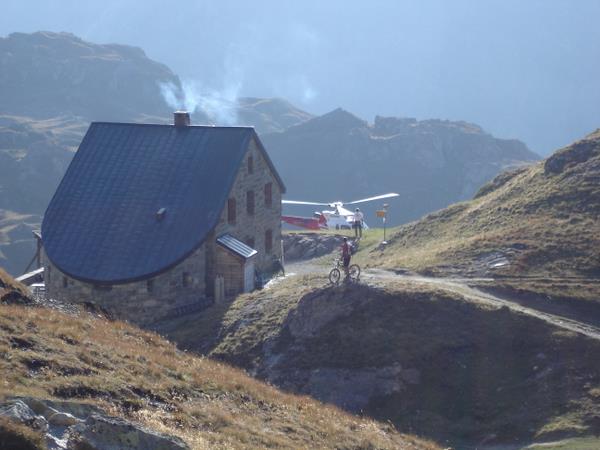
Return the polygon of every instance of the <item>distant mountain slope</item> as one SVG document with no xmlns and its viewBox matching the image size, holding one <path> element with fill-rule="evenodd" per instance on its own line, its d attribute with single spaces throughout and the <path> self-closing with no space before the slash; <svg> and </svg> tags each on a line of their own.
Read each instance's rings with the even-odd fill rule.
<svg viewBox="0 0 600 450">
<path fill-rule="evenodd" d="M 390 202 L 390 221 L 397 224 L 415 219 L 428 212 L 473 195 L 481 185 L 506 168 L 536 161 L 539 157 L 519 141 L 498 139 L 486 133 L 476 125 L 460 122 L 376 117 L 374 123 L 370 124 L 341 109 L 329 113 L 289 128 L 283 132 L 264 135 L 263 140 L 287 185 L 289 198 L 312 201 L 354 200 L 385 192 L 396 191 L 402 195 Z M 368 222 L 381 226 L 375 219 L 374 210 L 380 208 L 381 204 L 365 205 Z M 288 207 L 288 213 L 311 213 L 311 208 Z"/>
<path fill-rule="evenodd" d="M 482 273 L 491 272 L 509 275 L 524 275 L 600 277 L 600 149 L 600 129 L 585 138 L 556 152 L 547 159 L 532 166 L 501 174 L 481 189 L 474 199 L 431 214 L 418 221 L 399 228 L 383 253 L 374 251 L 372 262 L 389 267 L 409 267 L 420 270 L 446 272 L 453 270 L 465 273 Z"/>
<path fill-rule="evenodd" d="M 237 105 L 238 125 L 250 125 L 255 127 L 258 133 L 266 133 L 283 131 L 289 127 L 302 123 L 314 117 L 314 116 L 304 111 L 297 108 L 286 100 L 277 98 L 265 98 L 243 97 L 237 100 Z"/>
<path fill-rule="evenodd" d="M 68 33 L 37 32 L 32 34 L 14 33 L 5 38 L 0 38 L 0 112 L 38 118 L 45 118 L 61 115 L 81 116 L 89 120 L 130 120 L 142 114 L 158 116 L 167 116 L 170 111 L 163 99 L 156 83 L 163 82 L 179 85 L 179 80 L 168 67 L 148 58 L 140 48 L 116 44 L 100 45 L 88 42 Z"/>
<path fill-rule="evenodd" d="M 178 77 L 166 66 L 147 57 L 142 49 L 126 45 L 91 43 L 69 33 L 37 32 L 32 34 L 14 33 L 0 40 L 0 113 L 43 119 L 58 116 L 75 116 L 85 122 L 102 120 L 113 121 L 137 121 L 170 122 L 172 109 L 165 100 L 161 92 L 160 85 L 169 84 L 177 95 L 182 95 L 182 85 Z M 236 118 L 243 124 L 255 126 L 259 132 L 279 131 L 313 117 L 282 99 L 239 98 L 230 105 Z M 196 123 L 214 123 L 207 113 L 199 108 L 194 114 L 193 119 Z"/>
<path fill-rule="evenodd" d="M 86 124 L 78 119 L 63 117 L 36 120 L 26 117 L 0 115 L 0 265 L 13 274 L 20 274 L 25 268 L 36 250 L 31 231 L 38 228 L 44 211 L 75 151 L 86 128 Z"/>
</svg>

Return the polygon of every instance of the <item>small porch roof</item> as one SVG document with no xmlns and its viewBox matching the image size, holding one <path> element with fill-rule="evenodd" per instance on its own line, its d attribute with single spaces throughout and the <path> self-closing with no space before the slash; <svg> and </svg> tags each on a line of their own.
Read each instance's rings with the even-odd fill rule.
<svg viewBox="0 0 600 450">
<path fill-rule="evenodd" d="M 225 234 L 220 236 L 216 239 L 217 243 L 229 250 L 235 254 L 247 260 L 254 256 L 259 252 L 229 234 Z"/>
</svg>

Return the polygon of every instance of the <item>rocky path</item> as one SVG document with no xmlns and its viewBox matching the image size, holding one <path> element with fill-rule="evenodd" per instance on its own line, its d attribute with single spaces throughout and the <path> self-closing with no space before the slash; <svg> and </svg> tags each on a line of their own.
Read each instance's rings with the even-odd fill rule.
<svg viewBox="0 0 600 450">
<path fill-rule="evenodd" d="M 532 307 L 524 305 L 516 299 L 495 295 L 470 286 L 469 284 L 485 281 L 494 281 L 490 278 L 439 278 L 429 277 L 408 273 L 401 273 L 380 269 L 366 269 L 361 275 L 361 281 L 366 283 L 391 282 L 403 281 L 421 285 L 429 286 L 457 294 L 469 301 L 495 307 L 505 307 L 515 312 L 528 315 L 544 321 L 556 327 L 587 336 L 593 339 L 600 340 L 600 328 L 594 325 L 553 313 L 548 312 Z M 312 274 L 322 274 L 325 280 L 330 267 L 316 264 L 310 261 L 305 261 L 287 265 L 286 270 L 289 275 Z"/>
</svg>

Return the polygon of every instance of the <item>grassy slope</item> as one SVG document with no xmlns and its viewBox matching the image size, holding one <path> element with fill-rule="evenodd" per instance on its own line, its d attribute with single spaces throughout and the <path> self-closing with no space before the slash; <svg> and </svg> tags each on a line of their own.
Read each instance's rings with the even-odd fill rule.
<svg viewBox="0 0 600 450">
<path fill-rule="evenodd" d="M 115 415 L 123 416 L 154 429 L 179 436 L 195 448 L 390 448 L 437 448 L 429 443 L 398 434 L 390 427 L 359 419 L 306 398 L 286 395 L 246 376 L 243 372 L 215 362 L 183 353 L 157 335 L 137 329 L 121 322 L 110 322 L 88 315 L 68 316 L 53 310 L 0 305 L 0 395 L 27 395 L 45 398 L 76 399 L 97 404 Z"/>
<path fill-rule="evenodd" d="M 211 317 L 212 332 L 219 337 L 208 344 L 202 327 L 192 330 L 189 326 L 194 317 L 185 318 L 172 325 L 169 336 L 189 348 L 199 350 L 240 366 L 289 389 L 311 390 L 303 379 L 293 380 L 298 374 L 332 370 L 358 370 L 396 365 L 420 371 L 420 382 L 399 393 L 375 399 L 363 410 L 365 414 L 395 423 L 398 427 L 443 441 L 447 439 L 460 446 L 460 441 L 479 442 L 487 436 L 496 435 L 499 443 L 517 439 L 522 441 L 592 434 L 596 431 L 593 418 L 600 413 L 596 399 L 600 392 L 599 364 L 600 346 L 595 342 L 582 337 L 556 330 L 534 319 L 499 310 L 474 307 L 454 295 L 404 282 L 379 282 L 379 286 L 327 287 L 324 276 L 290 277 L 274 288 L 240 296 Z M 303 338 L 290 334 L 291 328 L 302 326 L 314 329 Z"/>
<path fill-rule="evenodd" d="M 600 257 L 597 250 L 600 245 L 600 151 L 600 130 L 557 152 L 548 160 L 500 176 L 484 187 L 473 200 L 456 204 L 395 230 L 385 251 L 372 250 L 368 263 L 391 268 L 406 267 L 420 271 L 438 273 L 459 269 L 464 273 L 472 272 L 478 259 L 497 251 L 508 256 L 512 263 L 497 272 L 501 274 L 549 277 L 596 277 L 600 275 Z"/>
<path fill-rule="evenodd" d="M 29 292 L 25 286 L 15 280 L 11 277 L 0 267 L 0 298 L 7 294 L 11 291 L 16 291 L 24 295 L 29 295 Z"/>
</svg>

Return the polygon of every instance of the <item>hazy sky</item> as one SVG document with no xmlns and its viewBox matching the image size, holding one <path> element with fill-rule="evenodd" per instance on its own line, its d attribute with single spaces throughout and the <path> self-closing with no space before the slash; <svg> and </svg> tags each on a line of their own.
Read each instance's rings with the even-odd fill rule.
<svg viewBox="0 0 600 450">
<path fill-rule="evenodd" d="M 372 122 L 375 114 L 427 118 L 460 119 L 475 122 L 499 137 L 523 139 L 534 151 L 544 154 L 600 127 L 600 0 L 476 0 L 354 1 L 344 0 L 252 1 L 66 0 L 0 0 L 0 35 L 16 31 L 68 31 L 96 43 L 123 43 L 142 47 L 150 57 L 168 64 L 179 76 L 211 89 L 246 96 L 280 96 L 313 113 L 322 113 L 340 106 Z"/>
</svg>

